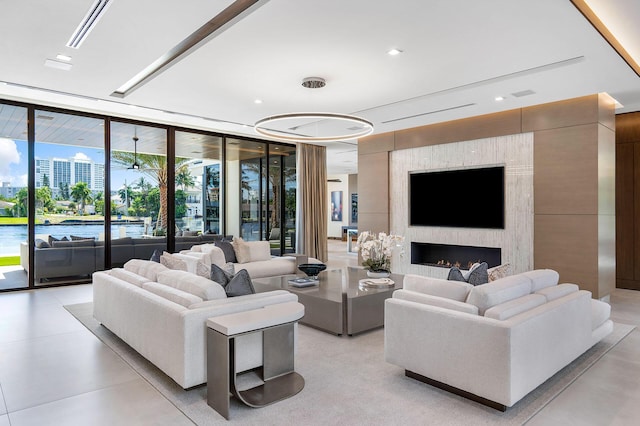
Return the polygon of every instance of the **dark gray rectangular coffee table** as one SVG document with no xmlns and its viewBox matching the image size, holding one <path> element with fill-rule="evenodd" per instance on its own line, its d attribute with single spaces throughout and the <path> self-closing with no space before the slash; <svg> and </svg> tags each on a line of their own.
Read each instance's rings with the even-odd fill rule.
<svg viewBox="0 0 640 426">
<path fill-rule="evenodd" d="M 289 280 L 304 275 L 288 275 L 266 278 L 254 279 L 253 283 L 257 292 L 262 292 L 278 289 L 285 289 L 297 295 L 299 302 L 305 306 L 305 315 L 299 322 L 337 335 L 346 334 L 351 335 L 377 328 L 384 325 L 384 301 L 392 295 L 393 291 L 402 287 L 403 274 L 393 274 L 389 277 L 396 283 L 393 287 L 379 289 L 375 288 L 359 288 L 359 280 L 367 278 L 365 269 L 349 267 L 342 269 L 330 269 L 319 273 L 319 284 L 310 287 L 300 288 L 289 285 Z"/>
</svg>

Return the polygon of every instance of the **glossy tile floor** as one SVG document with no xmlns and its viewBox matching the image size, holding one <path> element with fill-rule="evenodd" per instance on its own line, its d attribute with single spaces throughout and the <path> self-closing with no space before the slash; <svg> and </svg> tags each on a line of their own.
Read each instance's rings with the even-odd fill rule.
<svg viewBox="0 0 640 426">
<path fill-rule="evenodd" d="M 62 305 L 91 301 L 92 295 L 91 284 L 45 289 L 0 294 L 0 426 L 47 425 L 192 425 L 191 421 L 69 314 Z M 624 425 L 639 424 L 640 415 L 640 331 L 635 330 L 533 418 L 528 425 Z M 640 292 L 616 289 L 611 298 L 613 320 L 634 325 L 640 324 Z M 346 242 L 329 240 L 329 265 L 335 267 L 358 265 L 356 255 L 346 253 Z M 393 419 L 380 419 L 380 424 L 393 424 Z"/>
</svg>

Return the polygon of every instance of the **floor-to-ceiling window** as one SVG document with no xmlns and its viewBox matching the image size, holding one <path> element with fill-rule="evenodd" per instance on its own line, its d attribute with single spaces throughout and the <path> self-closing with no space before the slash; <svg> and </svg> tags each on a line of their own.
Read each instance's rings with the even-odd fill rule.
<svg viewBox="0 0 640 426">
<path fill-rule="evenodd" d="M 24 288 L 28 286 L 26 271 L 29 265 L 28 234 L 28 147 L 27 108 L 17 106 L 0 104 L 0 254 L 0 289 Z"/>
<path fill-rule="evenodd" d="M 150 258 L 152 252 L 177 249 L 178 238 L 208 233 L 242 237 L 248 240 L 269 240 L 275 255 L 295 251 L 295 145 L 219 135 L 207 132 L 22 103 L 0 100 L 0 272 L 0 291 L 24 288 L 87 282 L 94 271 L 121 265 L 131 258 Z"/>
<path fill-rule="evenodd" d="M 103 251 L 99 243 L 104 231 L 104 212 L 95 207 L 104 193 L 104 119 L 40 109 L 35 109 L 35 144 L 34 148 L 35 164 L 34 177 L 35 185 L 35 235 L 34 270 L 32 275 L 35 286 L 88 281 L 93 272 L 104 268 Z"/>
<path fill-rule="evenodd" d="M 221 187 L 222 137 L 186 131 L 175 131 L 175 210 L 176 238 L 194 236 L 201 234 L 221 234 L 221 211 L 220 207 Z"/>
<path fill-rule="evenodd" d="M 163 251 L 167 250 L 167 233 L 169 220 L 167 211 L 168 201 L 167 194 L 168 186 L 167 129 L 123 122 L 112 121 L 110 136 L 111 147 L 110 156 L 111 165 L 110 172 L 111 202 L 109 206 L 111 222 L 111 266 L 121 266 L 131 258 L 150 259 L 155 250 Z"/>
</svg>

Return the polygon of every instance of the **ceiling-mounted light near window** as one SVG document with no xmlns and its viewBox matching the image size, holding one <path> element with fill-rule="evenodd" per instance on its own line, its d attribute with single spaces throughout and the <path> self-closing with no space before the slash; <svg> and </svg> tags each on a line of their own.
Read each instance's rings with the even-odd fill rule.
<svg viewBox="0 0 640 426">
<path fill-rule="evenodd" d="M 67 71 L 71 70 L 72 66 L 73 65 L 67 62 L 64 62 L 51 59 L 46 59 L 44 63 L 44 65 L 48 67 Z"/>
<path fill-rule="evenodd" d="M 255 99 L 254 102 L 256 104 L 261 104 L 264 102 L 260 99 Z"/>
<path fill-rule="evenodd" d="M 73 59 L 70 56 L 62 54 L 57 54 L 56 57 L 59 60 L 69 62 Z"/>
<path fill-rule="evenodd" d="M 393 48 L 394 49 L 390 49 L 387 53 L 392 56 L 395 56 L 400 54 L 404 52 L 403 51 L 399 49 Z"/>
<path fill-rule="evenodd" d="M 494 99 L 494 100 L 500 102 L 498 101 L 503 101 L 505 98 L 502 96 L 496 96 Z"/>
</svg>

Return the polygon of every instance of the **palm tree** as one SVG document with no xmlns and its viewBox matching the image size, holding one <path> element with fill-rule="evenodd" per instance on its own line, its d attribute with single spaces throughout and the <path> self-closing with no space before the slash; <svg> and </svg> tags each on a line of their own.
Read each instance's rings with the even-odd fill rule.
<svg viewBox="0 0 640 426">
<path fill-rule="evenodd" d="M 189 187 L 193 187 L 195 184 L 195 179 L 188 167 L 186 163 L 177 168 L 175 179 L 177 185 L 181 186 L 183 191 L 186 192 Z"/>
<path fill-rule="evenodd" d="M 72 186 L 70 194 L 73 200 L 79 203 L 79 212 L 82 214 L 84 211 L 85 204 L 92 201 L 91 192 L 86 182 L 78 182 Z"/>
<path fill-rule="evenodd" d="M 148 192 L 152 187 L 151 183 L 150 183 L 146 180 L 145 180 L 144 176 L 141 176 L 138 180 L 138 181 L 134 183 L 134 186 L 144 193 L 144 192 Z"/>
<path fill-rule="evenodd" d="M 150 154 L 145 154 L 137 153 L 137 158 L 133 152 L 117 151 L 112 151 L 112 162 L 128 167 L 136 161 L 139 165 L 138 171 L 146 175 L 152 180 L 157 182 L 160 196 L 160 209 L 158 213 L 158 220 L 156 226 L 157 229 L 166 229 L 168 221 L 166 205 L 167 207 L 167 196 L 167 160 L 166 156 Z M 177 170 L 189 160 L 186 158 L 175 157 L 175 166 Z"/>
<path fill-rule="evenodd" d="M 131 206 L 132 194 L 133 190 L 131 185 L 127 185 L 125 181 L 125 183 L 123 187 L 118 190 L 118 193 L 122 201 L 126 203 L 126 207 L 127 209 Z"/>
</svg>

